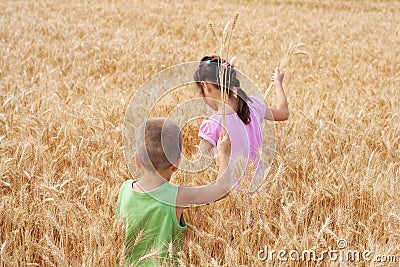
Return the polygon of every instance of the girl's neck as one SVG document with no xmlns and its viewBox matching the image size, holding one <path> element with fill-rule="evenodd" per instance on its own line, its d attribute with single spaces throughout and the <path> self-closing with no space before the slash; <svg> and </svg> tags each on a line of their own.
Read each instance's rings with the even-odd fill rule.
<svg viewBox="0 0 400 267">
<path fill-rule="evenodd" d="M 228 97 L 227 101 L 225 104 L 225 114 L 237 113 L 237 99 L 233 97 Z M 218 109 L 217 113 L 220 114 L 222 114 L 223 108 L 223 104 L 222 102 L 218 102 Z"/>
</svg>

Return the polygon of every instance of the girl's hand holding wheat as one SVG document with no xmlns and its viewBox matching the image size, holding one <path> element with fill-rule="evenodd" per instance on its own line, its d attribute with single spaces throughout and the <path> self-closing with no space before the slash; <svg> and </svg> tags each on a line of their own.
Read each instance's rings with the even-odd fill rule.
<svg viewBox="0 0 400 267">
<path fill-rule="evenodd" d="M 284 77 L 284 73 L 278 68 L 280 67 L 277 67 L 271 78 L 271 82 L 273 82 L 275 87 L 279 87 L 282 88 L 283 86 L 282 87 L 282 82 Z"/>
</svg>

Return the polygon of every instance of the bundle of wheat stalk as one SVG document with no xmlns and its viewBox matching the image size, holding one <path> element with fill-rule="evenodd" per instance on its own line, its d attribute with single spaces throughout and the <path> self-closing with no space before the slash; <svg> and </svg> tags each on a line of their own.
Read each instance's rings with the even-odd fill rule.
<svg viewBox="0 0 400 267">
<path fill-rule="evenodd" d="M 226 114 L 226 103 L 229 96 L 229 90 L 231 90 L 231 83 L 230 79 L 231 77 L 230 73 L 236 59 L 236 57 L 232 57 L 229 61 L 223 62 L 225 57 L 227 61 L 230 56 L 230 48 L 232 36 L 238 21 L 239 13 L 236 13 L 233 19 L 228 21 L 223 29 L 222 34 L 220 40 L 217 36 L 212 23 L 208 24 L 209 28 L 211 31 L 212 35 L 216 40 L 218 44 L 220 44 L 218 65 L 219 73 L 219 86 L 221 90 L 222 114 L 222 122 L 223 130 L 225 133 L 226 127 L 226 120 L 225 116 Z"/>
<path fill-rule="evenodd" d="M 292 56 L 297 55 L 310 55 L 307 51 L 301 50 L 297 50 L 301 47 L 305 45 L 303 43 L 299 43 L 294 45 L 289 45 L 289 47 L 287 51 L 283 57 L 278 65 L 278 67 L 282 70 L 286 67 L 290 60 Z M 273 86 L 273 82 L 271 82 L 264 94 L 264 99 L 267 98 Z"/>
</svg>

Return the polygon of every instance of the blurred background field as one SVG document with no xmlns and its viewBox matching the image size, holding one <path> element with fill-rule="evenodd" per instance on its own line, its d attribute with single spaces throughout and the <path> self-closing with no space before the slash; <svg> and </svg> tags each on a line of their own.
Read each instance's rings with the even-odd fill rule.
<svg viewBox="0 0 400 267">
<path fill-rule="evenodd" d="M 400 1 L 319 1 L 303 0 L 283 1 L 99 1 L 11 1 L 5 0 L 0 4 L 0 266 L 112 266 L 122 252 L 123 228 L 114 216 L 118 190 L 123 181 L 131 178 L 123 152 L 122 130 L 125 111 L 137 88 L 159 71 L 176 64 L 199 60 L 205 55 L 218 53 L 218 47 L 206 26 L 211 21 L 216 30 L 222 30 L 227 20 L 240 13 L 231 48 L 238 58 L 236 66 L 261 88 L 266 89 L 273 71 L 290 44 L 303 43 L 311 56 L 295 56 L 285 69 L 284 83 L 291 112 L 288 122 L 276 123 L 276 152 L 271 171 L 264 186 L 252 196 L 235 192 L 220 202 L 186 211 L 185 216 L 189 225 L 180 259 L 181 266 L 396 266 L 400 260 L 400 147 L 400 74 Z M 320 252 L 329 248 L 337 248 L 337 241 L 345 239 L 350 250 L 372 250 L 377 255 L 397 255 L 397 263 L 321 261 L 261 261 L 257 259 L 258 251 L 267 245 L 271 250 L 313 250 Z M 197 134 L 200 120 L 183 129 L 186 154 L 194 153 L 199 140 Z M 158 112 L 163 114 L 172 109 L 179 99 L 172 97 L 161 103 Z M 175 180 L 190 183 L 194 178 L 201 182 L 208 177 L 207 173 L 189 177 L 179 172 Z M 196 96 L 196 90 L 189 91 L 179 96 L 183 99 Z M 269 105 L 274 105 L 274 90 L 266 100 Z"/>
</svg>

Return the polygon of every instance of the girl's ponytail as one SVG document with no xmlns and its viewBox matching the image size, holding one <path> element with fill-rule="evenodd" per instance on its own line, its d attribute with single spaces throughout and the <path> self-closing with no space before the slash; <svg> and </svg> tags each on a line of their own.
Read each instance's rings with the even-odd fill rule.
<svg viewBox="0 0 400 267">
<path fill-rule="evenodd" d="M 251 103 L 251 100 L 247 95 L 241 88 L 239 79 L 237 79 L 236 74 L 234 67 L 228 64 L 228 65 L 224 70 L 224 77 L 226 71 L 228 74 L 227 76 L 230 82 L 229 95 L 230 96 L 235 93 L 231 91 L 232 87 L 232 86 L 236 88 L 236 92 L 235 92 L 237 100 L 237 110 L 236 112 L 239 117 L 243 122 L 246 126 L 247 125 L 251 122 L 250 115 L 250 110 L 248 104 L 249 100 Z M 225 80 L 224 83 L 225 85 Z"/>
<path fill-rule="evenodd" d="M 237 89 L 237 101 L 238 99 L 237 106 L 237 113 L 240 119 L 247 125 L 251 122 L 250 115 L 250 111 L 249 107 L 247 103 L 249 100 L 251 103 L 251 100 L 243 90 L 239 87 Z"/>
</svg>

